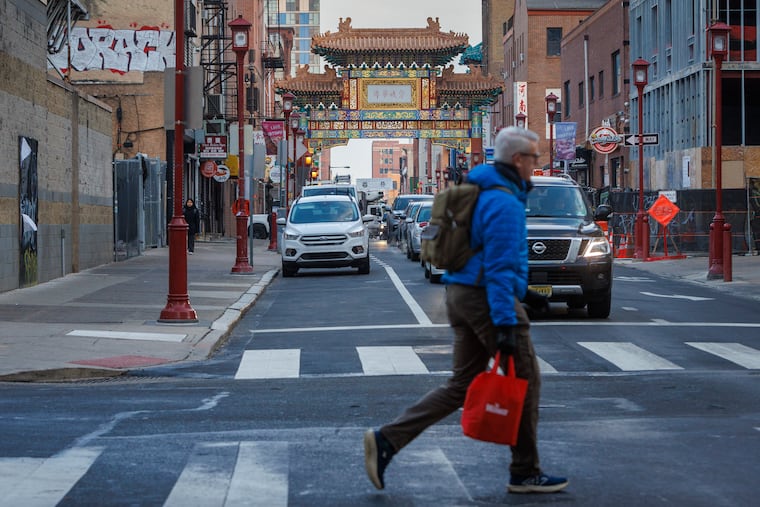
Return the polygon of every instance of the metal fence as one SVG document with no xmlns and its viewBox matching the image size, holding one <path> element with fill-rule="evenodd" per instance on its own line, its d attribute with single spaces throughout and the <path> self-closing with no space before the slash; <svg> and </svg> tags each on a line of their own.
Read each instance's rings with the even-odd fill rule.
<svg viewBox="0 0 760 507">
<path fill-rule="evenodd" d="M 114 260 L 123 260 L 139 255 L 147 248 L 166 246 L 165 183 L 166 163 L 157 158 L 153 159 L 141 156 L 132 159 L 114 161 L 114 239 Z"/>
</svg>

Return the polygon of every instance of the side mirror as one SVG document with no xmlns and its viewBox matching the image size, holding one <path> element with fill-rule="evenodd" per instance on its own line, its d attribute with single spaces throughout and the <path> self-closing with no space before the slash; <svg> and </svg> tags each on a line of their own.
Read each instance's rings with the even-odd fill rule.
<svg viewBox="0 0 760 507">
<path fill-rule="evenodd" d="M 276 221 L 277 224 L 282 226 L 286 225 L 286 218 L 278 218 Z"/>
<path fill-rule="evenodd" d="M 607 221 L 612 213 L 612 208 L 608 205 L 599 205 L 596 209 L 594 215 L 594 221 Z"/>
</svg>

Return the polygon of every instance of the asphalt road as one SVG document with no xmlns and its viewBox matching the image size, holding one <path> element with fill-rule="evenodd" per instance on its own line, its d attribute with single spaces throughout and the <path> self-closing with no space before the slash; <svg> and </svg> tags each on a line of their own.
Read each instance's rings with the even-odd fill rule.
<svg viewBox="0 0 760 507">
<path fill-rule="evenodd" d="M 507 495 L 509 450 L 463 437 L 456 413 L 430 429 L 394 458 L 386 474 L 386 490 L 378 493 L 364 476 L 361 433 L 398 415 L 403 408 L 446 379 L 450 366 L 451 337 L 442 303 L 445 288 L 427 282 L 420 267 L 397 250 L 377 242 L 370 275 L 356 275 L 355 270 L 303 271 L 293 278 L 277 279 L 239 324 L 224 349 L 202 364 L 147 369 L 126 379 L 58 384 L 0 384 L 0 492 L 0 506 L 65 505 L 457 506 L 473 505 L 714 506 L 753 505 L 760 440 L 760 323 L 755 302 L 616 265 L 612 315 L 599 321 L 554 304 L 552 315 L 534 321 L 533 336 L 544 374 L 539 432 L 543 467 L 548 473 L 567 475 L 572 483 L 564 493 L 544 496 Z"/>
</svg>

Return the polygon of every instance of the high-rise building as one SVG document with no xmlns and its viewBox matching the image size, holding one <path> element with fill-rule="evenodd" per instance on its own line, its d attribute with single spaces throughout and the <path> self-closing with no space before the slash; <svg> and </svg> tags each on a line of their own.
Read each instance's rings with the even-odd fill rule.
<svg viewBox="0 0 760 507">
<path fill-rule="evenodd" d="M 271 41 L 272 34 L 279 34 L 283 28 L 291 28 L 295 31 L 290 57 L 290 75 L 294 77 L 297 66 L 309 65 L 312 71 L 318 70 L 320 65 L 319 56 L 311 53 L 311 42 L 312 36 L 319 33 L 320 23 L 320 0 L 266 0 L 266 18 L 270 33 L 270 41 L 277 45 L 278 41 Z"/>
</svg>

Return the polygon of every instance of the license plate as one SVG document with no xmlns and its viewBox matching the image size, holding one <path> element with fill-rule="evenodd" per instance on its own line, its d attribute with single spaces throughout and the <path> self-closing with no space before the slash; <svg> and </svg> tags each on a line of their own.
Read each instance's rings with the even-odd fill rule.
<svg viewBox="0 0 760 507">
<path fill-rule="evenodd" d="M 547 297 L 551 297 L 552 295 L 552 286 L 550 285 L 530 285 L 529 284 L 528 289 L 532 290 L 538 293 Z"/>
</svg>

